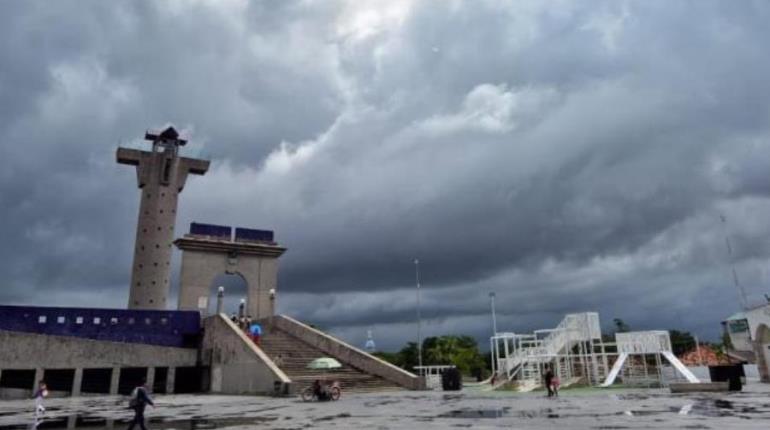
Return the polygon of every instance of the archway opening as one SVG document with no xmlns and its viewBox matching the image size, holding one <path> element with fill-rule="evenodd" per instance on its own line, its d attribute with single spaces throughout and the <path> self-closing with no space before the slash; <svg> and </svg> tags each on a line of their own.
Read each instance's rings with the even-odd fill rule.
<svg viewBox="0 0 770 430">
<path fill-rule="evenodd" d="M 224 287 L 224 299 L 223 312 L 228 315 L 237 314 L 241 299 L 246 299 L 248 294 L 248 286 L 246 280 L 240 274 L 236 273 L 231 274 L 227 273 L 219 273 L 213 280 L 210 286 L 208 313 L 212 315 L 216 313 L 217 299 L 218 290 L 220 286 Z"/>
</svg>

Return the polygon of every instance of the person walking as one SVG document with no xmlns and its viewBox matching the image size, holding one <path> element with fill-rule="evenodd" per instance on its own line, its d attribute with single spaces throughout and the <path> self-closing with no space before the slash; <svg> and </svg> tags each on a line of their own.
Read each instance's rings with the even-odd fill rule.
<svg viewBox="0 0 770 430">
<path fill-rule="evenodd" d="M 554 375 L 550 367 L 546 367 L 546 372 L 544 376 L 544 384 L 547 389 L 548 394 L 546 395 L 551 398 L 554 394 L 552 388 L 552 383 L 554 376 Z"/>
<path fill-rule="evenodd" d="M 554 376 L 552 379 L 551 384 L 553 395 L 554 397 L 558 397 L 558 393 L 560 385 L 560 380 L 558 376 Z"/>
<path fill-rule="evenodd" d="M 143 430 L 147 430 L 144 421 L 144 412 L 147 404 L 148 404 L 154 407 L 154 402 L 147 392 L 146 383 L 146 379 L 143 378 L 139 386 L 138 386 L 133 390 L 129 404 L 129 408 L 134 409 L 134 417 L 127 430 L 133 430 L 134 426 L 137 425 Z"/>
<path fill-rule="evenodd" d="M 44 380 L 39 380 L 38 388 L 34 394 L 35 404 L 35 416 L 36 420 L 45 413 L 46 409 L 43 403 L 44 399 L 48 396 L 48 392 L 47 385 Z"/>
</svg>

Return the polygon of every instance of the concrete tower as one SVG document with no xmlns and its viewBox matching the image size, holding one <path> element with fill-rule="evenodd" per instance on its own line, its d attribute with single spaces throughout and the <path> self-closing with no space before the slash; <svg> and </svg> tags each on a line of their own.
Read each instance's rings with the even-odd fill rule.
<svg viewBox="0 0 770 430">
<path fill-rule="evenodd" d="M 172 126 L 159 133 L 146 132 L 145 139 L 152 142 L 152 151 L 146 151 L 124 148 L 117 148 L 117 163 L 136 166 L 138 186 L 142 191 L 137 228 L 128 309 L 165 309 L 170 285 L 170 266 L 178 197 L 183 189 L 188 174 L 204 175 L 209 168 L 209 161 L 178 156 L 179 148 L 187 143 L 179 137 L 178 133 Z"/>
</svg>

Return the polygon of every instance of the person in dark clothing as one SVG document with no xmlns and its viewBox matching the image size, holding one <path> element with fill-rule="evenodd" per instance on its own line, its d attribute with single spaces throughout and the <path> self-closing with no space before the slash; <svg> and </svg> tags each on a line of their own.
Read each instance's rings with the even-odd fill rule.
<svg viewBox="0 0 770 430">
<path fill-rule="evenodd" d="M 328 391 L 327 391 L 326 387 L 322 384 L 320 380 L 316 379 L 313 384 L 313 391 L 316 397 L 320 401 L 324 401 L 329 399 Z"/>
<path fill-rule="evenodd" d="M 154 404 L 151 398 L 147 392 L 146 384 L 146 380 L 142 379 L 141 384 L 135 388 L 132 394 L 129 407 L 134 410 L 134 417 L 127 430 L 133 430 L 134 426 L 137 425 L 143 430 L 147 430 L 144 420 L 144 412 L 147 404 L 148 404 L 154 407 Z"/>
<path fill-rule="evenodd" d="M 552 397 L 554 394 L 554 392 L 552 388 L 552 383 L 554 376 L 552 370 L 548 367 L 544 376 L 544 382 L 548 392 L 548 397 Z"/>
</svg>

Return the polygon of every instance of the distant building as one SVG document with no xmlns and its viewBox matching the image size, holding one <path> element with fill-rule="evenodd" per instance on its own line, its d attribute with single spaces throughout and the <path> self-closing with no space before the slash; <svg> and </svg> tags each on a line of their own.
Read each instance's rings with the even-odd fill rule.
<svg viewBox="0 0 770 430">
<path fill-rule="evenodd" d="M 726 329 L 732 345 L 729 355 L 733 358 L 752 363 L 756 362 L 762 381 L 770 383 L 770 303 L 769 303 L 734 314 L 722 322 Z"/>
</svg>

